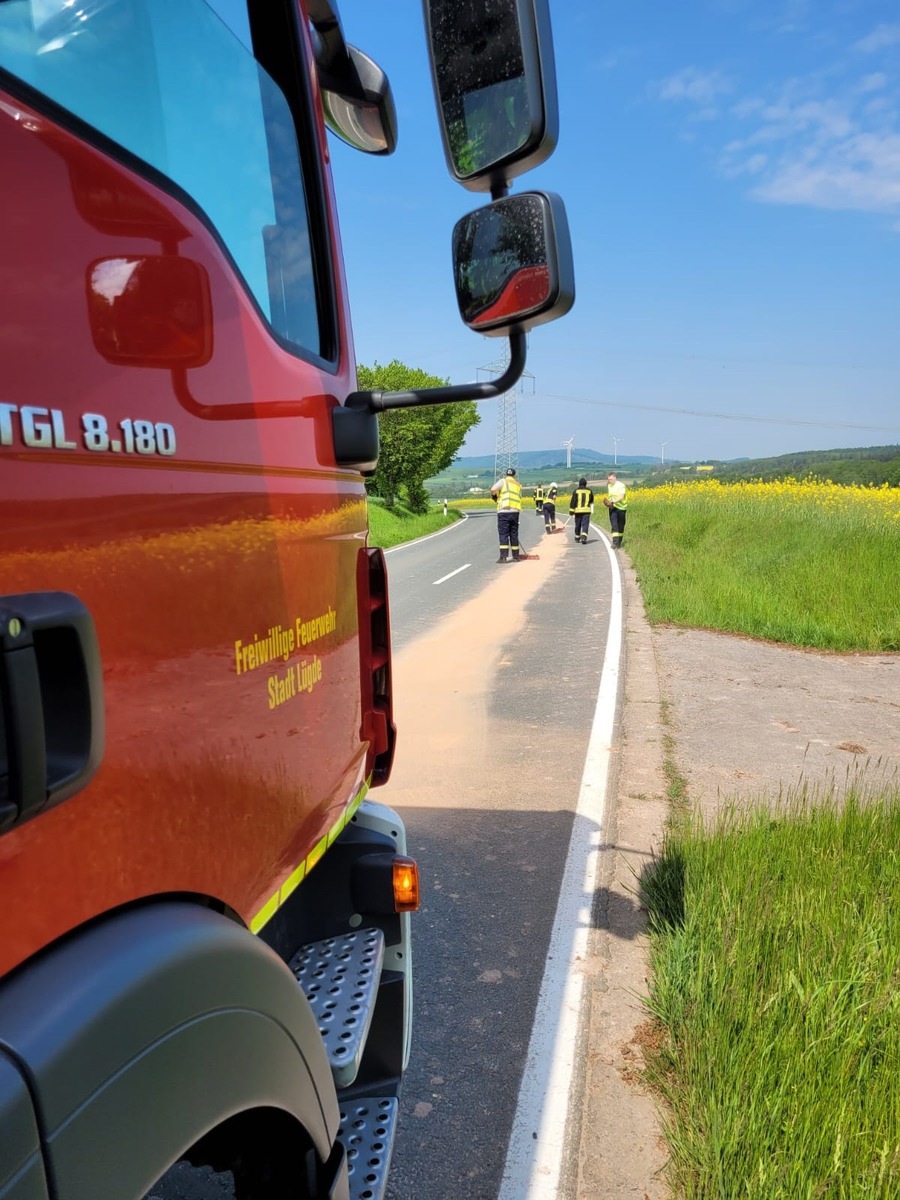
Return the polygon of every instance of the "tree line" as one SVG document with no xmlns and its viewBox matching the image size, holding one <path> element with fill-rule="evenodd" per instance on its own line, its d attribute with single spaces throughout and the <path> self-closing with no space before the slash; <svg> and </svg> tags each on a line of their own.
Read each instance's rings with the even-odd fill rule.
<svg viewBox="0 0 900 1200">
<path fill-rule="evenodd" d="M 790 475 L 796 478 L 812 475 L 839 484 L 883 485 L 900 486 L 900 446 L 895 445 L 798 452 L 766 459 L 750 460 L 738 463 L 726 463 L 716 467 L 715 476 L 726 482 L 733 482 L 749 476 L 769 481 Z"/>
</svg>

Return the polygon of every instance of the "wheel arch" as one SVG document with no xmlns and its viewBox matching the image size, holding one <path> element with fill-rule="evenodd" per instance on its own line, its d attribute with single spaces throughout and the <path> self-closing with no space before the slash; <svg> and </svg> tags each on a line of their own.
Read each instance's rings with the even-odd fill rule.
<svg viewBox="0 0 900 1200">
<path fill-rule="evenodd" d="M 141 1197 L 170 1164 L 208 1132 L 248 1109 L 281 1110 L 303 1125 L 321 1161 L 329 1158 L 340 1119 L 331 1074 L 314 1016 L 297 982 L 281 959 L 242 926 L 215 911 L 181 901 L 166 901 L 114 913 L 53 947 L 0 984 L 0 1038 L 9 1047 L 27 1077 L 39 1123 L 48 1172 L 57 1192 L 72 1200 L 90 1200 L 107 1193 L 113 1179 L 120 1197 Z"/>
</svg>

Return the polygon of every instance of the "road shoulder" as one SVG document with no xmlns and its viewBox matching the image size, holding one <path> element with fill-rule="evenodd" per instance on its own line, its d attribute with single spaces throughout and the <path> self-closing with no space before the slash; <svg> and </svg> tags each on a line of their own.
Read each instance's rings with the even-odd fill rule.
<svg viewBox="0 0 900 1200">
<path fill-rule="evenodd" d="M 637 898 L 638 879 L 662 841 L 667 813 L 661 697 L 655 646 L 634 571 L 624 554 L 619 560 L 623 581 L 624 611 L 624 693 L 621 699 L 620 739 L 615 747 L 617 770 L 611 785 L 611 796 L 604 841 L 591 960 L 588 966 L 590 986 L 587 1071 L 578 1156 L 577 1200 L 632 1200 L 664 1200 L 669 1194 L 663 1176 L 667 1158 L 656 1102 L 641 1081 L 640 1029 L 648 1019 L 640 998 L 646 996 L 649 967 L 646 915 Z"/>
<path fill-rule="evenodd" d="M 640 1027 L 647 1018 L 639 998 L 646 996 L 649 971 L 645 915 L 636 900 L 637 878 L 662 840 L 668 808 L 663 766 L 667 733 L 673 740 L 673 755 L 686 785 L 690 805 L 709 821 L 726 805 L 756 805 L 803 792 L 813 799 L 861 780 L 895 786 L 900 774 L 898 735 L 900 654 L 836 654 L 809 651 L 711 631 L 648 625 L 633 569 L 624 554 L 620 557 L 625 601 L 625 661 L 618 777 L 612 786 L 592 958 L 589 1049 L 578 1159 L 577 1200 L 664 1200 L 668 1196 L 664 1176 L 667 1154 L 656 1103 L 641 1083 Z M 664 702 L 667 724 L 661 725 Z"/>
</svg>

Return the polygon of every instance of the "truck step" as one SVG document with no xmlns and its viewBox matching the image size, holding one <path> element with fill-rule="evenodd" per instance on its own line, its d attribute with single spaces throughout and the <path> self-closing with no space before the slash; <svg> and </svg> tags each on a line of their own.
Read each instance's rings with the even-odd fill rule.
<svg viewBox="0 0 900 1200">
<path fill-rule="evenodd" d="M 391 1097 L 361 1097 L 341 1107 L 341 1121 L 338 1138 L 345 1148 L 348 1165 L 350 1200 L 381 1200 L 385 1193 L 390 1160 L 398 1119 L 398 1100 Z"/>
<path fill-rule="evenodd" d="M 290 962 L 290 966 L 316 1016 L 337 1089 L 349 1086 L 357 1076 L 374 1009 L 384 951 L 384 934 L 370 927 L 303 946 Z"/>
</svg>

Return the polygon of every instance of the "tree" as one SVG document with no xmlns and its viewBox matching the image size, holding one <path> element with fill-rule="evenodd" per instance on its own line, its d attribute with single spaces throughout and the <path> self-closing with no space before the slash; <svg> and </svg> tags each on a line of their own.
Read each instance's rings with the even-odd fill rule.
<svg viewBox="0 0 900 1200">
<path fill-rule="evenodd" d="M 380 449 L 377 470 L 367 482 L 368 491 L 383 498 L 388 508 L 394 508 L 403 488 L 411 510 L 418 513 L 426 512 L 430 501 L 424 481 L 449 466 L 454 460 L 470 429 L 481 421 L 475 402 L 467 401 L 448 404 L 389 410 L 378 415 Z M 389 365 L 358 366 L 359 386 L 361 390 L 399 391 L 445 386 L 449 381 L 406 366 L 395 359 Z"/>
</svg>

